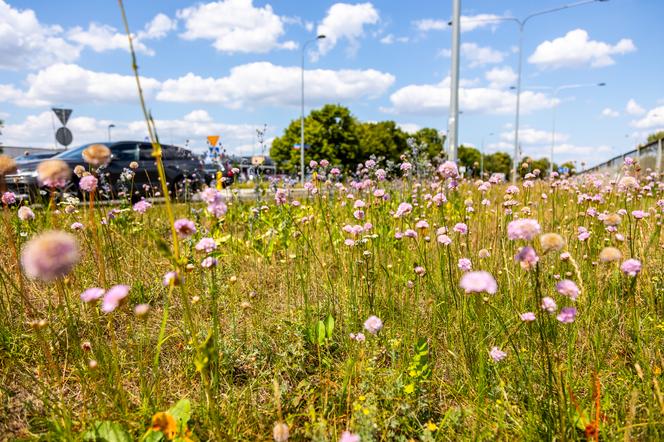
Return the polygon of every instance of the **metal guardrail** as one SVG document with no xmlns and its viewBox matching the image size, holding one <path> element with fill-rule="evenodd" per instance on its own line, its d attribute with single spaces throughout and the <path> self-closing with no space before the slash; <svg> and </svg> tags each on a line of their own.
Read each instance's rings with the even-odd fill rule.
<svg viewBox="0 0 664 442">
<path fill-rule="evenodd" d="M 598 172 L 618 175 L 624 163 L 625 157 L 631 157 L 638 160 L 642 170 L 650 169 L 659 173 L 663 173 L 662 166 L 662 158 L 663 138 L 659 140 L 640 146 L 633 150 L 612 158 L 609 160 L 584 170 L 580 173 L 596 173 Z"/>
</svg>

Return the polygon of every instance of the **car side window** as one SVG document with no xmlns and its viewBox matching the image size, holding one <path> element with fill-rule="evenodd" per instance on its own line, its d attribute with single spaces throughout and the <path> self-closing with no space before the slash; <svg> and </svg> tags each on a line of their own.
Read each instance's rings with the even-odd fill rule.
<svg viewBox="0 0 664 442">
<path fill-rule="evenodd" d="M 154 158 L 152 155 L 152 145 L 148 143 L 141 143 L 139 156 L 141 161 L 147 161 L 154 160 Z"/>
<path fill-rule="evenodd" d="M 138 145 L 135 143 L 124 143 L 120 144 L 112 145 L 111 150 L 113 155 L 113 159 L 120 161 L 134 161 L 138 159 Z"/>
</svg>

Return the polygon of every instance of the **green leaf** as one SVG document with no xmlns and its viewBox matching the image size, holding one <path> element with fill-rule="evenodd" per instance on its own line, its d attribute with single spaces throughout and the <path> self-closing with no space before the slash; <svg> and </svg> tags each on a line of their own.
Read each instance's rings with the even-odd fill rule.
<svg viewBox="0 0 664 442">
<path fill-rule="evenodd" d="M 88 430 L 83 436 L 83 440 L 86 442 L 131 442 L 132 439 L 125 429 L 118 423 L 109 421 L 105 421 L 101 422 L 96 422 L 91 429 Z"/>
<path fill-rule="evenodd" d="M 333 334 L 334 326 L 335 321 L 332 315 L 328 315 L 325 321 L 325 329 L 326 327 L 325 334 L 327 339 L 331 339 Z"/>
<path fill-rule="evenodd" d="M 320 346 L 324 343 L 325 339 L 325 324 L 320 319 L 317 323 L 317 342 Z"/>
<path fill-rule="evenodd" d="M 184 424 L 185 425 L 190 420 L 191 414 L 191 405 L 189 399 L 182 399 L 167 411 L 173 416 L 176 421 L 178 425 L 179 432 Z"/>
</svg>

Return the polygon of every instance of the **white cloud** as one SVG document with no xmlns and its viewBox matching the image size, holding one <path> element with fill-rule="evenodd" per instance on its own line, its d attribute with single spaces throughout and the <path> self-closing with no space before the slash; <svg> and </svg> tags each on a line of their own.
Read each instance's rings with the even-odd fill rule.
<svg viewBox="0 0 664 442">
<path fill-rule="evenodd" d="M 24 91 L 19 91 L 11 86 L 4 85 L 6 97 L 0 91 L 0 101 L 10 101 L 21 106 L 44 106 L 50 103 L 70 103 L 113 102 L 129 101 L 137 99 L 137 92 L 135 80 L 133 76 L 91 71 L 74 64 L 65 64 L 59 63 L 51 66 L 27 77 L 28 90 Z M 154 79 L 142 77 L 141 82 L 144 92 L 149 99 L 158 88 L 161 83 Z"/>
<path fill-rule="evenodd" d="M 623 55 L 637 50 L 631 39 L 622 39 L 614 45 L 589 39 L 587 31 L 580 29 L 574 29 L 563 36 L 550 41 L 545 41 L 538 46 L 533 54 L 528 58 L 529 62 L 543 68 L 555 69 L 565 67 L 577 67 L 588 66 L 597 68 L 611 65 L 615 63 L 613 55 Z"/>
<path fill-rule="evenodd" d="M 371 3 L 350 4 L 344 3 L 335 3 L 328 10 L 326 15 L 321 23 L 317 26 L 317 35 L 323 34 L 327 37 L 318 41 L 318 49 L 314 56 L 315 58 L 324 55 L 334 48 L 339 41 L 343 39 L 347 40 L 349 47 L 349 51 L 352 53 L 357 50 L 359 44 L 358 41 L 364 34 L 364 27 L 367 25 L 377 24 L 380 19 L 379 13 Z"/>
<path fill-rule="evenodd" d="M 129 51 L 129 45 L 127 36 L 124 32 L 120 32 L 112 26 L 94 23 L 89 23 L 87 31 L 79 26 L 70 29 L 67 34 L 68 39 L 76 43 L 81 47 L 88 47 L 96 52 L 102 52 L 119 49 Z M 155 54 L 153 50 L 147 47 L 143 42 L 149 40 L 154 40 L 163 38 L 171 31 L 176 29 L 176 21 L 171 19 L 164 14 L 160 13 L 155 16 L 151 21 L 146 24 L 143 30 L 132 36 L 134 49 L 138 52 L 151 56 Z"/>
<path fill-rule="evenodd" d="M 448 23 L 443 20 L 426 19 L 422 19 L 414 22 L 413 23 L 417 30 L 423 32 L 427 32 L 433 30 L 443 30 L 448 27 Z"/>
<path fill-rule="evenodd" d="M 409 37 L 396 37 L 392 34 L 388 34 L 383 37 L 378 41 L 383 44 L 392 44 L 396 42 L 401 43 L 406 43 L 410 41 Z"/>
<path fill-rule="evenodd" d="M 268 62 L 258 62 L 233 67 L 228 76 L 219 78 L 203 77 L 190 73 L 175 79 L 169 79 L 162 82 L 152 78 L 142 77 L 141 84 L 147 99 L 155 97 L 160 101 L 190 103 L 201 102 L 214 103 L 229 107 L 298 105 L 300 101 L 300 67 L 287 67 L 274 65 Z M 134 76 L 91 71 L 74 64 L 56 64 L 26 77 L 27 89 L 22 91 L 9 84 L 0 84 L 0 102 L 10 102 L 25 107 L 62 103 L 103 103 L 133 101 L 138 96 Z M 375 98 L 383 94 L 395 81 L 395 76 L 372 69 L 362 70 L 336 70 L 314 69 L 305 71 L 306 99 L 308 105 L 336 101 L 350 101 Z"/>
<path fill-rule="evenodd" d="M 413 123 L 397 123 L 397 127 L 409 134 L 414 134 L 419 131 L 422 127 L 423 126 Z"/>
<path fill-rule="evenodd" d="M 266 105 L 270 106 L 297 105 L 300 101 L 300 68 L 279 66 L 266 62 L 257 62 L 234 67 L 228 76 L 219 78 L 203 78 L 192 73 L 179 78 L 165 81 L 161 90 L 157 96 L 158 100 L 174 102 L 200 102 L 217 103 L 231 108 Z M 305 71 L 305 95 L 307 104 L 374 98 L 380 96 L 394 83 L 395 79 L 393 75 L 371 69 L 365 70 L 335 70 L 316 69 Z"/>
<path fill-rule="evenodd" d="M 550 145 L 552 139 L 552 135 L 551 131 L 541 130 L 527 127 L 519 128 L 519 142 L 525 146 L 542 145 Z M 514 130 L 502 132 L 500 135 L 501 140 L 505 142 L 513 142 L 514 138 Z M 569 134 L 556 132 L 556 143 L 566 141 L 569 139 Z"/>
<path fill-rule="evenodd" d="M 620 116 L 620 113 L 617 111 L 611 108 L 607 108 L 609 107 L 602 109 L 601 115 L 604 117 L 611 118 L 615 118 Z"/>
<path fill-rule="evenodd" d="M 206 136 L 213 134 L 221 134 L 224 147 L 231 153 L 252 153 L 255 130 L 259 125 L 247 124 L 226 124 L 216 121 L 205 110 L 195 110 L 181 118 L 173 119 L 157 119 L 155 123 L 162 142 L 184 145 L 186 140 L 190 140 L 191 149 L 201 152 L 205 147 Z M 72 116 L 68 123 L 74 137 L 74 146 L 107 139 L 107 129 L 109 124 L 114 123 L 113 139 L 143 140 L 147 134 L 145 121 L 141 120 L 126 121 L 98 119 L 86 116 Z M 39 114 L 26 117 L 23 121 L 15 123 L 8 121 L 3 131 L 3 144 L 10 145 L 53 147 L 53 131 L 52 122 L 53 116 L 50 110 Z M 268 128 L 268 140 L 272 140 L 272 128 Z"/>
<path fill-rule="evenodd" d="M 470 67 L 476 67 L 488 64 L 502 63 L 504 54 L 501 52 L 488 47 L 483 47 L 479 46 L 475 43 L 462 43 L 460 48 L 462 60 L 468 61 Z"/>
<path fill-rule="evenodd" d="M 613 150 L 611 146 L 604 145 L 591 146 L 585 145 L 579 145 L 568 142 L 569 136 L 566 134 L 556 132 L 556 143 L 554 147 L 554 162 L 558 164 L 571 160 L 588 163 L 597 161 L 599 153 L 601 158 L 608 157 Z M 522 147 L 523 155 L 536 159 L 543 158 L 549 158 L 551 146 L 551 132 L 549 131 L 525 127 L 519 130 L 519 140 Z M 487 152 L 503 151 L 513 152 L 514 130 L 506 130 L 500 134 L 500 141 L 487 144 Z"/>
<path fill-rule="evenodd" d="M 664 106 L 660 106 L 653 109 L 647 112 L 641 119 L 630 122 L 632 126 L 637 128 L 644 129 L 652 129 L 652 128 L 664 126 Z"/>
<path fill-rule="evenodd" d="M 169 32 L 174 31 L 177 27 L 177 21 L 168 17 L 164 13 L 159 13 L 149 22 L 145 26 L 144 30 L 138 33 L 138 39 L 160 39 L 165 37 Z"/>
<path fill-rule="evenodd" d="M 180 36 L 187 40 L 205 39 L 213 41 L 213 47 L 220 52 L 233 53 L 266 53 L 275 49 L 295 49 L 298 45 L 292 41 L 279 42 L 284 33 L 285 18 L 274 13 L 271 6 L 255 7 L 252 0 L 222 0 L 214 2 L 200 4 L 177 11 L 177 17 L 183 21 L 186 29 Z"/>
<path fill-rule="evenodd" d="M 64 61 L 72 61 L 78 58 L 80 51 L 78 47 L 67 42 L 62 36 L 63 31 L 60 26 L 52 25 L 44 25 L 39 22 L 34 11 L 29 9 L 22 10 L 14 9 L 4 1 L 0 0 L 0 69 L 18 70 L 23 69 L 33 69 Z"/>
<path fill-rule="evenodd" d="M 390 95 L 391 108 L 382 108 L 384 112 L 399 114 L 409 114 L 438 115 L 449 108 L 449 76 L 438 84 L 411 85 L 403 87 Z M 516 97 L 514 92 L 484 87 L 471 87 L 462 85 L 459 90 L 459 97 L 460 109 L 465 113 L 476 113 L 500 115 L 515 113 Z M 521 95 L 521 110 L 523 114 L 551 107 L 559 101 L 539 92 L 525 91 Z"/>
<path fill-rule="evenodd" d="M 88 47 L 96 52 L 102 52 L 119 49 L 129 51 L 129 45 L 127 35 L 119 32 L 112 26 L 90 23 L 87 30 L 80 27 L 74 27 L 67 33 L 68 39 L 80 45 L 80 47 Z M 154 55 L 154 51 L 147 48 L 139 39 L 134 38 L 133 44 L 136 51 L 148 55 Z"/>
<path fill-rule="evenodd" d="M 630 99 L 626 105 L 625 112 L 630 115 L 641 115 L 645 113 L 645 109 L 640 106 L 634 99 Z"/>
<path fill-rule="evenodd" d="M 468 32 L 477 29 L 489 26 L 493 28 L 499 23 L 501 22 L 502 17 L 494 14 L 478 14 L 473 16 L 461 16 L 461 32 Z"/>
<path fill-rule="evenodd" d="M 485 73 L 485 78 L 490 83 L 489 87 L 495 89 L 503 89 L 511 86 L 515 84 L 517 77 L 516 73 L 512 69 L 511 67 L 495 67 Z"/>
<path fill-rule="evenodd" d="M 495 29 L 495 25 L 499 23 L 503 17 L 493 14 L 479 14 L 471 16 L 466 16 L 462 15 L 460 18 L 461 24 L 460 32 L 468 32 L 477 29 L 489 26 Z M 416 29 L 422 32 L 426 32 L 434 30 L 436 31 L 440 30 L 451 29 L 448 21 L 436 19 L 423 19 L 412 22 Z"/>
<path fill-rule="evenodd" d="M 467 42 L 469 43 L 462 43 L 460 47 L 460 57 L 462 61 L 467 62 L 471 68 L 478 67 L 487 64 L 493 64 L 502 62 L 505 54 L 490 47 L 482 47 L 474 43 Z M 444 57 L 451 57 L 451 49 L 444 48 L 438 53 Z"/>
</svg>

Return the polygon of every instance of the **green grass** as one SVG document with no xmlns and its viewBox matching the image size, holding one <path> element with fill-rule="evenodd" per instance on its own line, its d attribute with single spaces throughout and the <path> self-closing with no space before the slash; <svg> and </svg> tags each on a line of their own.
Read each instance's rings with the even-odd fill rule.
<svg viewBox="0 0 664 442">
<path fill-rule="evenodd" d="M 99 224 L 109 207 L 94 208 L 107 285 L 130 284 L 128 301 L 109 315 L 81 302 L 78 294 L 90 287 L 103 286 L 88 206 L 78 206 L 75 213 L 37 211 L 35 221 L 19 222 L 15 208 L 5 208 L 6 233 L 0 259 L 0 432 L 10 440 L 78 440 L 98 422 L 114 422 L 137 441 L 151 426 L 152 416 L 186 398 L 192 404 L 188 428 L 199 440 L 269 440 L 276 421 L 288 423 L 291 440 L 338 440 L 345 429 L 370 440 L 585 440 L 586 432 L 598 427 L 601 440 L 661 440 L 664 436 L 664 397 L 661 390 L 664 340 L 664 241 L 661 235 L 661 190 L 621 193 L 613 185 L 600 202 L 577 202 L 579 193 L 597 194 L 596 188 L 559 180 L 556 188 L 541 180 L 513 196 L 513 214 L 505 214 L 505 185 L 497 185 L 482 194 L 472 182 L 462 182 L 457 191 L 445 191 L 449 202 L 439 207 L 424 198 L 428 184 L 378 182 L 365 191 L 339 190 L 318 182 L 319 192 L 302 200 L 301 207 L 269 201 L 231 202 L 224 219 L 210 217 L 202 203 L 174 204 L 175 217 L 195 220 L 198 233 L 180 241 L 180 261 L 171 256 L 170 228 L 164 206 L 156 205 L 143 216 L 127 208 L 106 224 Z M 83 257 L 70 275 L 50 284 L 23 278 L 24 292 L 36 311 L 30 318 L 24 308 L 12 242 L 21 250 L 30 238 L 52 228 L 66 230 L 76 220 L 87 227 L 76 234 Z M 543 254 L 538 240 L 531 242 L 541 259 L 535 270 L 525 271 L 513 257 L 527 241 L 509 241 L 505 226 L 517 217 L 538 219 L 543 232 L 557 232 L 565 238 L 572 260 L 561 261 L 559 251 Z M 458 284 L 462 273 L 456 264 L 461 257 L 471 258 L 474 270 L 490 271 L 499 285 L 496 295 L 463 293 Z M 651 215 L 640 221 L 625 215 L 618 230 L 626 239 L 618 242 L 599 219 L 585 213 L 590 207 L 600 212 L 643 209 Z M 635 279 L 624 275 L 617 264 L 598 263 L 598 253 L 607 245 L 619 247 L 624 257 L 641 259 L 644 268 Z M 575 305 L 579 312 L 573 324 L 563 324 L 539 308 L 543 296 L 553 296 L 559 307 Z M 216 238 L 218 266 L 210 270 L 199 266 L 205 255 L 193 247 L 205 235 Z M 436 229 L 460 222 L 468 223 L 469 235 L 449 234 L 453 241 L 448 247 L 436 242 Z M 576 303 L 555 292 L 556 276 L 574 280 L 583 290 Z M 374 229 L 356 237 L 355 247 L 346 246 L 343 225 L 371 222 Z M 412 228 L 420 218 L 431 225 L 416 238 L 395 239 L 395 232 Z M 367 203 L 365 220 L 357 222 L 348 192 Z M 183 284 L 171 288 L 161 284 L 164 273 L 180 268 Z M 375 336 L 362 329 L 370 314 L 381 318 L 385 327 Z M 413 213 L 397 219 L 392 214 L 403 200 L 414 204 Z M 134 317 L 133 306 L 147 302 L 152 308 L 145 320 Z M 506 359 L 495 363 L 488 354 L 495 345 L 507 353 Z M 379 202 L 371 193 L 378 187 L 387 189 L 391 200 Z M 592 231 L 587 242 L 576 239 L 579 225 Z M 521 322 L 519 313 L 534 311 L 535 322 Z M 364 344 L 349 338 L 350 333 L 365 333 Z M 47 320 L 44 328 L 31 327 L 28 321 Z M 427 269 L 423 277 L 413 272 L 416 264 Z M 480 259 L 481 248 L 491 255 Z M 88 340 L 92 349 L 81 349 Z"/>
</svg>

